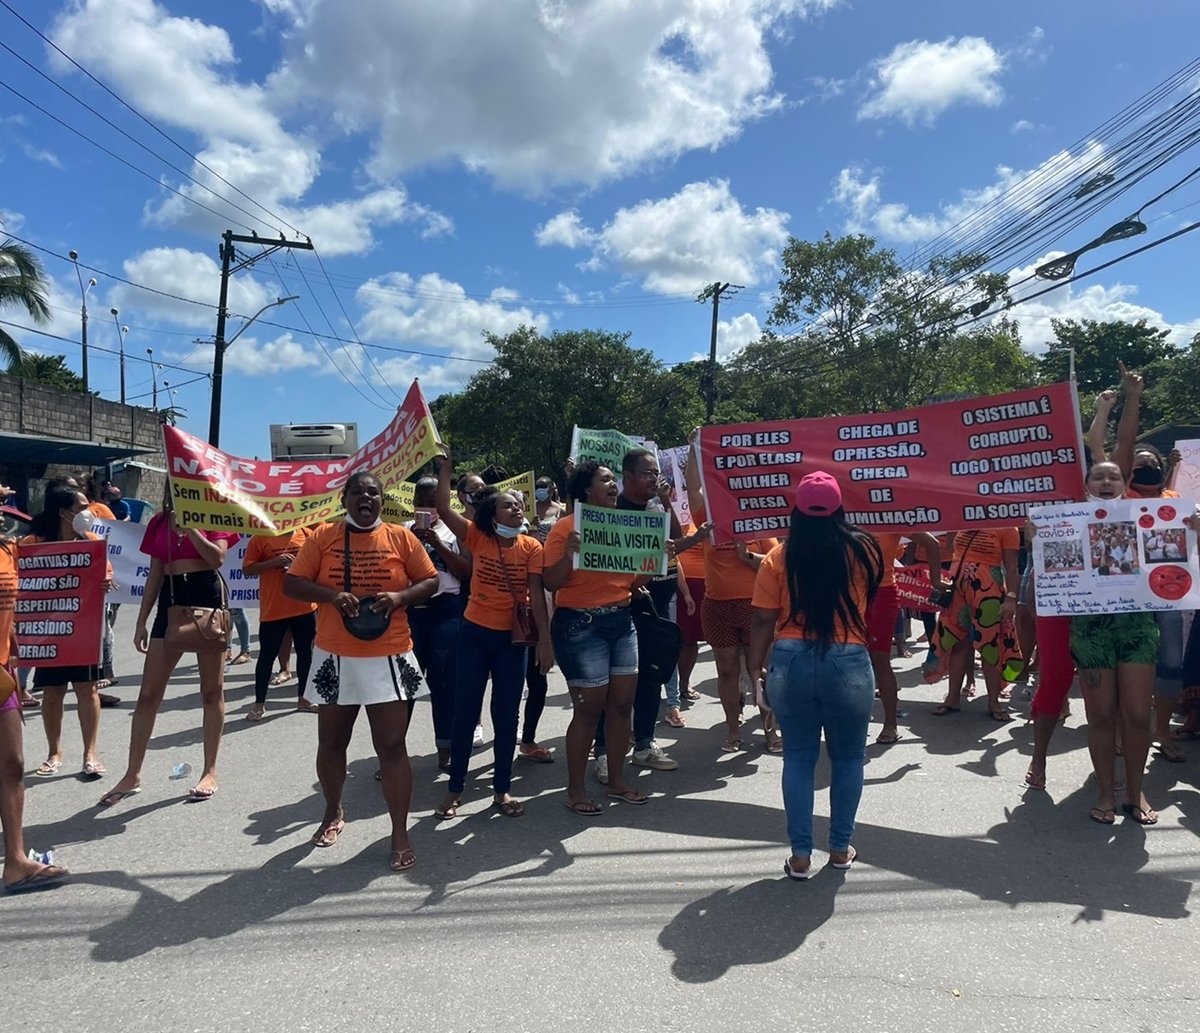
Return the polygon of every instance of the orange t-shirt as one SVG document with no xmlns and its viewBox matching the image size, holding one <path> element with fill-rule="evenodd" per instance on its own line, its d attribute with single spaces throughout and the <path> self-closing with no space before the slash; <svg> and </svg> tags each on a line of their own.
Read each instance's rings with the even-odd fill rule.
<svg viewBox="0 0 1200 1033">
<path fill-rule="evenodd" d="M 750 599 L 753 595 L 756 576 L 756 570 L 740 559 L 734 543 L 714 545 L 706 541 L 703 546 L 705 564 L 706 598 L 718 600 Z M 749 543 L 748 552 L 765 556 L 779 543 L 776 538 L 766 538 Z"/>
<path fill-rule="evenodd" d="M 88 503 L 87 509 L 97 518 L 112 522 L 116 520 L 115 516 L 110 508 L 102 502 L 97 501 Z"/>
<path fill-rule="evenodd" d="M 965 550 L 966 561 L 978 562 L 995 567 L 1002 567 L 1004 563 L 1004 550 L 1019 550 L 1021 534 L 1018 528 L 960 531 L 956 533 L 954 559 L 956 563 L 963 559 Z"/>
<path fill-rule="evenodd" d="M 881 548 L 883 565 L 880 588 L 895 587 L 895 561 L 901 549 L 901 535 L 870 532 Z"/>
<path fill-rule="evenodd" d="M 706 577 L 705 550 L 706 542 L 700 542 L 677 554 L 678 563 L 682 567 L 685 579 L 702 579 Z M 693 535 L 697 529 L 695 523 L 689 523 L 684 531 L 685 535 Z"/>
<path fill-rule="evenodd" d="M 20 545 L 28 545 L 43 544 L 46 540 L 39 536 L 30 534 L 20 539 Z M 107 548 L 105 554 L 106 557 L 105 562 L 106 578 L 111 580 L 113 576 L 112 566 L 107 557 Z M 98 534 L 91 532 L 87 532 L 85 536 L 87 540 L 100 541 L 104 540 Z"/>
<path fill-rule="evenodd" d="M 1150 498 L 1179 498 L 1182 496 L 1177 492 L 1170 489 L 1164 489 L 1153 494 L 1147 495 L 1143 495 L 1136 493 L 1132 485 L 1127 490 L 1122 497 L 1126 499 L 1133 499 L 1142 500 Z"/>
<path fill-rule="evenodd" d="M 794 622 L 790 620 L 791 604 L 786 565 L 786 542 L 775 547 L 764 560 L 757 573 L 751 604 L 757 608 L 778 611 L 776 639 L 807 639 L 802 615 L 798 614 Z M 866 624 L 869 570 L 856 564 L 852 569 L 853 577 L 850 588 L 854 606 Z M 841 643 L 867 645 L 866 633 L 841 625 L 835 630 L 835 640 Z"/>
<path fill-rule="evenodd" d="M 257 577 L 259 581 L 260 621 L 275 621 L 310 613 L 317 609 L 317 604 L 291 599 L 284 594 L 283 587 L 286 572 L 284 568 L 272 567 L 250 576 Z M 243 562 L 243 570 L 257 563 L 268 561 L 284 554 L 297 555 L 310 532 L 303 528 L 278 536 L 252 536 L 246 550 Z"/>
<path fill-rule="evenodd" d="M 402 591 L 414 583 L 436 577 L 436 569 L 419 540 L 407 529 L 398 525 L 383 524 L 371 532 L 350 532 L 350 589 L 359 599 L 384 591 Z M 352 636 L 344 627 L 341 613 L 331 605 L 320 605 L 317 610 L 316 646 L 332 654 L 350 657 L 373 657 L 403 654 L 412 650 L 412 641 L 406 611 L 402 608 L 395 610 L 385 634 L 372 641 L 363 641 Z M 331 524 L 307 538 L 288 573 L 342 592 L 345 566 L 345 532 L 343 523 Z"/>
<path fill-rule="evenodd" d="M 504 549 L 502 567 L 499 540 L 481 532 L 472 521 L 468 523 L 467 544 L 473 559 L 470 595 L 464 618 L 480 626 L 499 631 L 512 630 L 515 596 L 524 602 L 529 602 L 528 577 L 533 574 L 541 575 L 543 571 L 543 547 L 534 536 L 523 534 L 514 539 L 512 547 Z M 504 578 L 507 567 L 508 581 Z"/>
<path fill-rule="evenodd" d="M 555 593 L 555 603 L 557 607 L 581 609 L 618 605 L 628 602 L 636 575 L 571 569 L 566 582 Z M 566 553 L 566 539 L 575 528 L 574 513 L 558 520 L 548 534 L 544 550 L 544 567 L 550 567 L 559 562 Z"/>
<path fill-rule="evenodd" d="M 15 607 L 19 584 L 18 570 L 17 566 L 19 547 L 15 541 L 0 542 L 0 665 L 6 665 L 13 659 L 11 649 L 15 615 Z"/>
</svg>

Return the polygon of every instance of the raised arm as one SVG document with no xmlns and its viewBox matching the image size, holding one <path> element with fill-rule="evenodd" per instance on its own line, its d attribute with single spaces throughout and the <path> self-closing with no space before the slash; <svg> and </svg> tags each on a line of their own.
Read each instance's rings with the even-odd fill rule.
<svg viewBox="0 0 1200 1033">
<path fill-rule="evenodd" d="M 1130 371 L 1120 361 L 1121 382 L 1125 398 L 1121 416 L 1118 424 L 1116 444 L 1111 459 L 1118 464 L 1127 482 L 1132 472 L 1134 451 L 1138 430 L 1141 399 L 1144 388 L 1144 379 L 1140 374 Z"/>
<path fill-rule="evenodd" d="M 698 527 L 706 521 L 707 514 L 705 500 L 699 472 L 698 439 L 699 427 L 689 435 L 689 444 L 691 448 L 691 454 L 685 468 L 685 484 L 688 495 L 690 511 L 694 522 Z"/>
<path fill-rule="evenodd" d="M 466 543 L 469 525 L 469 521 L 451 508 L 452 490 L 451 480 L 452 468 L 452 461 L 447 447 L 445 456 L 435 461 L 438 469 L 437 508 L 439 516 L 448 526 L 460 543 Z"/>
<path fill-rule="evenodd" d="M 1100 392 L 1095 401 L 1095 411 L 1093 419 L 1084 439 L 1092 462 L 1101 462 L 1107 458 L 1105 447 L 1108 421 L 1118 398 L 1118 393 L 1111 389 Z"/>
</svg>

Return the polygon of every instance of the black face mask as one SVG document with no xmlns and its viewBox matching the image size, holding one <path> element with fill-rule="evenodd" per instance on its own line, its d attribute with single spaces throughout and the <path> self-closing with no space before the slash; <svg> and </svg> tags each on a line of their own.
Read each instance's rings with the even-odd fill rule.
<svg viewBox="0 0 1200 1033">
<path fill-rule="evenodd" d="M 1146 487 L 1154 487 L 1162 484 L 1164 480 L 1164 474 L 1162 470 L 1150 465 L 1144 465 L 1133 470 L 1131 479 L 1134 484 Z"/>
</svg>

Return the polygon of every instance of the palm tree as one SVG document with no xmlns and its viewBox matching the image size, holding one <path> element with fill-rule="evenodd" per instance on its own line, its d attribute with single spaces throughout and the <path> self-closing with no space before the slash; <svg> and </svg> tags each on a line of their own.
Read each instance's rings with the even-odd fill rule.
<svg viewBox="0 0 1200 1033">
<path fill-rule="evenodd" d="M 12 307 L 23 307 L 34 323 L 45 324 L 50 320 L 46 276 L 40 261 L 32 250 L 10 239 L 6 239 L 0 245 L 0 311 Z M 0 326 L 0 356 L 10 370 L 21 362 L 23 352 L 16 340 Z"/>
</svg>

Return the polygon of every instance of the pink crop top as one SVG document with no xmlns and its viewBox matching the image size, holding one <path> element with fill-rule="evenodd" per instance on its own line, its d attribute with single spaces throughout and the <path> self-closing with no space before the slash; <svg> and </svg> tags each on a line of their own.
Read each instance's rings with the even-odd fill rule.
<svg viewBox="0 0 1200 1033">
<path fill-rule="evenodd" d="M 140 549 L 145 554 L 164 563 L 180 560 L 195 560 L 201 558 L 190 538 L 186 536 L 174 536 L 174 540 L 170 542 L 170 554 L 168 558 L 168 538 L 170 534 L 167 516 L 161 512 L 152 517 L 146 528 Z M 241 536 L 233 532 L 221 532 L 201 531 L 202 536 L 211 542 L 225 542 L 230 548 L 239 541 Z"/>
</svg>

